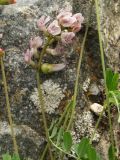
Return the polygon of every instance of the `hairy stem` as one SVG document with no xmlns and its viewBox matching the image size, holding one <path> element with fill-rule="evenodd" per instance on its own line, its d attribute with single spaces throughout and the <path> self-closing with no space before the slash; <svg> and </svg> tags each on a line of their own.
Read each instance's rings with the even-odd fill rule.
<svg viewBox="0 0 120 160">
<path fill-rule="evenodd" d="M 2 76 L 4 87 L 5 92 L 6 104 L 8 117 L 11 131 L 12 138 L 13 140 L 14 150 L 15 154 L 19 155 L 18 154 L 18 148 L 15 136 L 14 130 L 12 117 L 10 105 L 8 91 L 7 83 L 6 78 L 4 64 L 2 57 L 1 59 L 0 57 L 1 63 Z"/>
<path fill-rule="evenodd" d="M 87 25 L 84 37 L 82 44 L 79 58 L 77 70 L 77 75 L 75 85 L 73 99 L 73 103 L 71 116 L 70 120 L 68 124 L 67 130 L 69 130 L 72 124 L 74 116 L 75 109 L 77 96 L 78 88 L 78 86 L 80 74 L 81 63 L 82 61 L 84 50 L 86 40 L 89 27 L 89 26 L 91 15 L 93 3 L 92 3 L 90 7 L 90 11 Z"/>
<path fill-rule="evenodd" d="M 100 50 L 101 58 L 103 73 L 105 84 L 106 101 L 107 105 L 108 115 L 109 120 L 110 132 L 110 137 L 112 145 L 112 149 L 114 158 L 115 159 L 114 144 L 114 135 L 112 127 L 111 117 L 110 110 L 109 100 L 109 96 L 106 80 L 106 72 L 105 65 L 104 54 L 102 42 L 101 28 L 100 25 L 99 7 L 98 0 L 95 0 L 96 11 L 97 21 L 98 32 L 99 40 Z"/>
<path fill-rule="evenodd" d="M 43 56 L 45 53 L 47 48 L 51 42 L 51 40 L 53 39 L 49 38 L 41 53 L 40 59 L 38 63 L 37 78 L 37 82 L 39 97 L 39 99 L 41 107 L 42 114 L 44 126 L 46 136 L 48 144 L 49 151 L 50 157 L 51 160 L 53 160 L 53 156 L 51 151 L 51 147 L 49 139 L 49 133 L 48 129 L 47 122 L 45 114 L 45 104 L 42 91 L 42 83 L 40 77 L 40 68 L 42 61 Z"/>
</svg>

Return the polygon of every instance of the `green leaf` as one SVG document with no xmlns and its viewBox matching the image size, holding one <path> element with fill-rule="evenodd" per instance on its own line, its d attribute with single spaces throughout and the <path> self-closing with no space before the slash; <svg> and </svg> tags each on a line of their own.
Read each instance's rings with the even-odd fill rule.
<svg viewBox="0 0 120 160">
<path fill-rule="evenodd" d="M 91 160 L 101 160 L 100 156 L 98 155 L 95 149 L 96 148 L 94 148 L 90 145 L 88 145 L 87 154 L 88 159 Z"/>
<path fill-rule="evenodd" d="M 20 160 L 19 155 L 15 154 L 14 154 L 12 158 L 12 160 Z"/>
<path fill-rule="evenodd" d="M 112 70 L 108 68 L 106 71 L 106 82 L 108 90 L 111 88 L 111 84 L 113 76 L 113 74 Z"/>
<path fill-rule="evenodd" d="M 118 123 L 120 123 L 120 91 L 109 91 L 109 103 L 110 103 L 116 106 L 118 110 Z"/>
<path fill-rule="evenodd" d="M 113 70 L 109 69 L 107 69 L 106 72 L 106 82 L 108 90 L 111 91 L 117 90 L 119 79 L 119 73 L 115 73 L 111 71 Z"/>
<path fill-rule="evenodd" d="M 3 160 L 12 160 L 10 155 L 7 153 L 2 155 Z"/>
<path fill-rule="evenodd" d="M 111 144 L 108 151 L 108 154 L 109 160 L 117 160 L 116 156 L 114 159 L 114 157 L 116 150 L 115 149 Z M 114 150 L 114 154 L 113 152 Z"/>
<path fill-rule="evenodd" d="M 111 90 L 117 90 L 119 79 L 119 74 L 118 73 L 114 73 L 114 75 L 112 79 L 111 86 Z"/>
<path fill-rule="evenodd" d="M 55 144 L 59 145 L 62 137 L 63 135 L 64 129 L 61 127 L 59 130 L 57 137 L 57 143 Z"/>
<path fill-rule="evenodd" d="M 67 152 L 70 151 L 72 144 L 72 137 L 70 133 L 71 132 L 65 132 L 63 136 L 63 139 L 64 147 Z"/>
<path fill-rule="evenodd" d="M 53 129 L 50 137 L 51 139 L 55 137 L 57 133 L 57 129 L 59 129 L 55 126 Z"/>
<path fill-rule="evenodd" d="M 77 154 L 78 156 L 82 158 L 86 157 L 86 153 L 89 143 L 89 139 L 87 138 L 83 138 L 80 142 L 78 147 Z"/>
<path fill-rule="evenodd" d="M 72 149 L 76 154 L 77 155 L 78 155 L 78 151 L 79 143 L 75 143 L 77 144 L 73 144 Z"/>
</svg>

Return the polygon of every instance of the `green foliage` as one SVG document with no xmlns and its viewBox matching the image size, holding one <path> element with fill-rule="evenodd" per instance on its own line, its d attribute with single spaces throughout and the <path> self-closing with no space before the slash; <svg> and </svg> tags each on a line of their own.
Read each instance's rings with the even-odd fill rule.
<svg viewBox="0 0 120 160">
<path fill-rule="evenodd" d="M 114 147 L 111 145 L 110 146 L 108 152 L 108 156 L 109 160 L 117 160 L 116 156 L 114 159 L 113 150 L 115 152 L 116 151 Z M 112 147 L 113 147 L 113 148 L 112 149 Z"/>
<path fill-rule="evenodd" d="M 61 127 L 58 132 L 57 137 L 57 145 L 59 145 L 64 132 L 64 129 Z"/>
<path fill-rule="evenodd" d="M 108 90 L 108 91 L 112 91 L 117 90 L 118 85 L 119 81 L 119 74 L 117 73 L 112 72 L 112 70 L 111 69 L 107 69 L 106 72 L 106 82 Z"/>
<path fill-rule="evenodd" d="M 2 157 L 3 160 L 20 160 L 19 155 L 14 154 L 11 158 L 11 154 L 10 156 L 9 153 L 5 153 L 7 154 L 3 154 Z"/>
<path fill-rule="evenodd" d="M 63 128 L 60 128 L 57 136 L 57 142 L 53 142 L 51 139 L 52 145 L 53 143 L 55 147 L 59 150 L 66 154 L 67 154 L 72 157 L 73 157 L 78 160 L 101 160 L 100 156 L 99 155 L 90 143 L 88 138 L 82 138 L 80 142 L 79 143 L 73 144 L 71 133 L 68 131 L 66 131 L 64 132 Z"/>
<path fill-rule="evenodd" d="M 75 153 L 79 156 L 77 157 L 86 157 L 86 153 L 89 143 L 89 139 L 85 138 L 83 138 L 80 142 L 78 146 L 77 153 Z"/>
<path fill-rule="evenodd" d="M 110 69 L 107 69 L 106 72 L 106 79 L 107 87 L 109 95 L 108 94 L 109 98 L 109 103 L 116 106 L 118 110 L 118 115 L 119 115 L 118 119 L 118 123 L 120 123 L 120 91 L 118 90 L 119 80 L 119 73 L 115 73 L 111 71 L 113 70 Z"/>
<path fill-rule="evenodd" d="M 70 151 L 70 150 L 72 146 L 72 137 L 70 133 L 71 132 L 64 132 L 63 138 L 63 142 L 65 151 L 68 151 L 66 152 Z"/>
<path fill-rule="evenodd" d="M 50 137 L 51 139 L 55 137 L 57 133 L 57 128 L 58 127 L 54 126 Z"/>
</svg>

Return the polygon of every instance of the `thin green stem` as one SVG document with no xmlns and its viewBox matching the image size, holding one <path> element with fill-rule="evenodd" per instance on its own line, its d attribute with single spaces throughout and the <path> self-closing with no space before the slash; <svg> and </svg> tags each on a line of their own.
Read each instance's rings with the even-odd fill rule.
<svg viewBox="0 0 120 160">
<path fill-rule="evenodd" d="M 93 3 L 92 3 L 90 7 L 90 11 L 88 20 L 86 29 L 84 37 L 82 44 L 79 58 L 77 70 L 77 73 L 75 85 L 73 99 L 73 103 L 71 117 L 68 125 L 67 130 L 69 130 L 73 121 L 75 109 L 77 96 L 78 88 L 78 86 L 80 74 L 81 63 L 82 61 L 84 50 L 86 40 L 89 27 L 89 26 L 91 15 Z"/>
<path fill-rule="evenodd" d="M 42 50 L 42 52 L 40 54 L 40 58 L 38 64 L 38 70 L 40 70 L 43 56 L 45 54 L 47 47 L 55 40 L 51 37 L 49 37 L 47 42 Z"/>
<path fill-rule="evenodd" d="M 41 85 L 39 73 L 39 71 L 37 71 L 37 83 L 38 87 L 39 99 L 40 101 L 42 114 L 44 126 L 46 136 L 48 143 L 49 151 L 51 160 L 53 160 L 53 158 L 50 146 L 49 138 L 49 134 L 48 130 L 47 123 L 45 115 L 45 105 L 44 101 L 43 96 Z"/>
<path fill-rule="evenodd" d="M 51 144 L 56 148 L 63 153 L 68 155 L 73 158 L 77 159 L 77 157 L 73 156 L 74 155 L 67 153 L 69 152 L 66 152 L 58 146 L 50 139 Z"/>
<path fill-rule="evenodd" d="M 70 108 L 72 101 L 70 101 L 65 108 L 65 109 L 60 118 L 57 124 L 56 125 L 57 127 L 61 127 L 59 126 L 62 125 L 62 122 L 64 118 L 66 115 L 66 113 L 69 113 Z M 48 148 L 48 142 L 44 150 L 40 160 L 43 160 L 44 157 Z M 68 120 L 68 119 L 67 118 L 67 120 Z M 65 121 L 64 122 L 65 124 Z M 64 127 L 64 124 L 63 125 Z"/>
<path fill-rule="evenodd" d="M 15 136 L 14 130 L 12 117 L 10 105 L 8 91 L 7 83 L 6 79 L 5 70 L 4 63 L 2 58 L 0 58 L 1 62 L 0 60 L 1 64 L 2 76 L 4 87 L 5 92 L 6 104 L 8 117 L 11 131 L 11 133 L 13 141 L 14 150 L 15 154 L 19 155 L 18 154 L 18 148 Z"/>
<path fill-rule="evenodd" d="M 94 138 L 95 134 L 100 122 L 104 112 L 106 108 L 105 104 L 102 111 L 100 114 L 96 124 L 95 127 L 93 134 L 91 137 L 90 143 L 92 143 L 92 141 Z"/>
<path fill-rule="evenodd" d="M 95 0 L 96 11 L 97 21 L 98 32 L 99 40 L 100 50 L 101 58 L 103 73 L 105 84 L 106 101 L 107 105 L 108 115 L 109 120 L 110 132 L 110 137 L 112 145 L 112 149 L 114 158 L 115 159 L 114 144 L 114 135 L 112 127 L 111 117 L 110 110 L 109 100 L 109 96 L 106 80 L 106 72 L 105 65 L 104 54 L 102 42 L 101 28 L 100 25 L 99 7 L 98 0 Z"/>
<path fill-rule="evenodd" d="M 44 158 L 46 154 L 48 147 L 49 146 L 48 143 L 47 143 L 44 150 L 40 159 L 40 160 L 44 160 Z"/>
<path fill-rule="evenodd" d="M 65 108 L 65 109 L 60 118 L 57 124 L 58 128 L 60 126 L 64 118 L 65 116 L 66 118 L 66 115 L 69 111 L 72 101 L 70 101 Z"/>
<path fill-rule="evenodd" d="M 40 59 L 38 63 L 37 78 L 38 94 L 39 92 L 39 99 L 41 107 L 42 114 L 44 126 L 46 136 L 48 143 L 49 152 L 51 160 L 53 160 L 54 159 L 51 151 L 51 147 L 49 139 L 49 133 L 48 129 L 47 122 L 45 114 L 45 104 L 42 91 L 42 85 L 40 77 L 40 68 L 42 61 L 43 56 L 45 53 L 48 46 L 52 43 L 53 39 L 51 38 L 49 38 L 43 49 L 41 53 Z"/>
</svg>

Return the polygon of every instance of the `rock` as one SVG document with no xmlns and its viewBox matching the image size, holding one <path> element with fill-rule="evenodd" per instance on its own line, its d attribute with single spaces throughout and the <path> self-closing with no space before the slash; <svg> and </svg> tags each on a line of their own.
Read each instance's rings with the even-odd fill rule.
<svg viewBox="0 0 120 160">
<path fill-rule="evenodd" d="M 17 137 L 18 144 L 20 152 L 20 156 L 24 159 L 28 159 L 38 160 L 44 148 L 43 145 L 46 141 L 42 138 L 44 134 L 43 120 L 41 114 L 38 110 L 38 108 L 30 98 L 36 87 L 36 75 L 35 71 L 31 69 L 28 65 L 26 65 L 24 61 L 23 54 L 29 46 L 29 39 L 37 35 L 43 35 L 39 31 L 36 25 L 37 20 L 43 15 L 49 15 L 54 17 L 56 12 L 60 9 L 66 6 L 70 7 L 71 3 L 71 0 L 65 1 L 58 0 L 56 1 L 48 1 L 50 0 L 45 1 L 37 0 L 33 1 L 23 0 L 22 1 L 18 0 L 16 4 L 8 6 L 0 6 L 0 48 L 4 49 L 6 53 L 4 60 L 7 81 L 11 107 L 12 117 L 15 124 L 17 128 L 22 125 L 27 129 L 34 131 L 35 137 L 20 130 L 20 134 Z M 55 90 L 57 94 L 57 102 L 54 95 L 52 96 L 53 100 L 51 98 L 50 104 L 54 104 L 52 113 L 55 115 L 57 114 L 55 108 L 59 110 L 59 106 L 64 96 L 64 91 L 66 84 L 66 79 L 65 70 L 61 71 L 61 72 L 48 75 L 42 75 L 42 81 L 52 81 L 48 87 L 49 92 L 52 87 L 57 87 Z M 7 118 L 4 90 L 3 86 L 0 83 L 0 123 L 3 127 L 2 131 L 0 130 L 1 135 L 0 138 L 0 147 L 2 147 L 0 150 L 0 160 L 2 155 L 2 154 L 8 151 L 12 154 L 13 152 L 13 148 L 11 136 L 9 132 L 4 127 L 2 122 L 7 120 Z M 54 60 L 50 56 L 49 61 L 53 61 L 55 62 L 61 60 L 57 58 Z M 53 116 L 48 116 L 47 115 L 49 125 Z M 1 80 L 1 68 L 0 71 L 0 82 Z M 73 67 L 74 69 L 74 65 L 71 65 L 71 71 Z M 41 139 L 44 143 L 39 143 Z M 3 135 L 4 131 L 7 133 Z M 49 97 L 50 93 L 46 96 Z"/>
<path fill-rule="evenodd" d="M 120 2 L 119 0 L 113 1 L 100 0 L 101 14 L 101 23 L 102 31 L 103 37 L 102 35 L 103 41 L 105 52 L 105 54 L 107 58 L 108 66 L 112 68 L 115 71 L 120 71 L 120 62 L 119 64 L 120 58 L 120 50 L 119 52 L 120 44 Z"/>
<path fill-rule="evenodd" d="M 103 106 L 97 103 L 95 103 L 91 105 L 90 106 L 91 111 L 95 113 L 95 114 L 99 116 L 100 114 L 103 110 Z"/>
<path fill-rule="evenodd" d="M 38 110 L 35 99 L 31 99 L 31 95 L 33 95 L 36 87 L 36 73 L 29 66 L 24 63 L 23 52 L 28 48 L 29 44 L 29 38 L 40 35 L 43 36 L 39 31 L 36 25 L 37 20 L 43 15 L 49 15 L 55 17 L 56 12 L 60 9 L 66 6 L 71 7 L 69 6 L 73 5 L 73 12 L 82 12 L 85 18 L 85 23 L 82 28 L 79 34 L 78 32 L 78 37 L 80 40 L 80 45 L 77 47 L 81 47 L 82 40 L 83 38 L 86 25 L 86 20 L 88 16 L 89 4 L 88 0 L 44 0 L 46 1 L 38 0 L 17 0 L 16 4 L 9 6 L 0 6 L 0 47 L 4 48 L 6 52 L 6 55 L 4 59 L 6 75 L 7 79 L 10 98 L 11 109 L 13 120 L 17 127 L 23 125 L 30 130 L 34 131 L 35 138 L 35 142 L 33 145 L 33 137 L 30 139 L 31 135 L 26 132 L 23 133 L 20 128 L 20 133 L 17 137 L 17 141 L 19 142 L 20 154 L 23 159 L 28 159 L 39 160 L 40 155 L 44 148 L 42 143 L 37 144 L 36 140 L 40 141 L 43 137 L 44 133 L 43 122 L 41 114 Z M 93 124 L 94 120 L 91 113 L 85 111 L 88 107 L 89 101 L 85 94 L 81 91 L 83 88 L 86 93 L 90 87 L 90 83 L 93 82 L 92 76 L 97 77 L 97 81 L 103 78 L 102 73 L 97 30 L 96 24 L 95 7 L 93 7 L 93 12 L 91 17 L 91 21 L 90 28 L 85 48 L 84 60 L 82 62 L 81 72 L 79 84 L 78 89 L 81 92 L 78 92 L 77 109 L 76 115 L 77 119 L 75 125 L 75 135 L 78 135 L 78 139 L 82 136 L 91 135 L 94 129 Z M 119 1 L 114 2 L 110 2 L 112 7 L 106 8 L 106 0 L 101 0 L 101 8 L 104 10 L 101 12 L 103 19 L 102 17 L 101 23 L 105 25 L 106 30 L 103 29 L 104 36 L 103 37 L 103 42 L 106 44 L 107 39 L 109 44 L 104 46 L 108 64 L 114 69 L 119 70 L 119 22 Z M 48 124 L 52 123 L 51 122 L 52 118 L 55 118 L 56 113 L 56 109 L 61 111 L 65 107 L 66 101 L 72 97 L 73 93 L 76 76 L 76 68 L 78 61 L 78 55 L 74 51 L 69 48 L 70 53 L 67 57 L 67 65 L 65 69 L 61 72 L 48 75 L 42 75 L 42 79 L 43 83 L 47 81 L 52 81 L 52 84 L 57 84 L 59 91 L 58 97 L 59 103 L 53 100 L 56 104 L 53 107 L 52 114 L 47 114 Z M 7 129 L 3 128 L 2 133 L 6 132 L 7 134 L 0 136 L 0 146 L 4 146 L 0 151 L 0 156 L 7 151 L 13 152 L 12 147 L 13 147 L 11 137 Z M 7 121 L 7 114 L 6 114 L 4 90 L 3 86 L 0 83 L 0 122 L 3 126 L 3 121 Z M 44 61 L 57 62 L 61 60 L 60 58 L 52 59 L 54 58 L 50 57 Z M 98 92 L 98 88 L 95 86 L 92 92 L 96 95 Z M 67 83 L 67 86 L 65 95 L 63 94 Z M 114 10 L 114 14 L 111 15 L 112 9 Z M 27 135 L 27 137 L 20 136 L 22 135 L 20 134 Z M 0 71 L 0 82 L 1 80 L 1 69 Z M 57 115 L 58 116 L 60 112 L 58 110 Z M 108 35 L 110 35 L 110 39 L 108 39 Z M 49 86 L 48 90 L 50 90 L 51 86 Z M 99 139 L 97 135 L 95 139 Z"/>
<path fill-rule="evenodd" d="M 92 113 L 89 111 L 85 111 L 80 114 L 76 116 L 75 121 L 75 126 L 74 124 L 75 131 L 78 131 L 76 132 L 72 132 L 73 134 L 73 138 L 75 142 L 78 142 L 81 138 L 85 136 L 90 138 L 93 138 L 92 140 L 92 141 L 97 142 L 99 142 L 100 136 L 100 135 L 97 130 L 94 137 L 95 138 L 92 137 L 94 132 L 95 128 L 93 124 L 94 123 L 94 119 Z"/>
<path fill-rule="evenodd" d="M 100 90 L 96 83 L 92 83 L 89 88 L 89 93 L 92 95 L 98 95 L 100 92 Z"/>
</svg>

